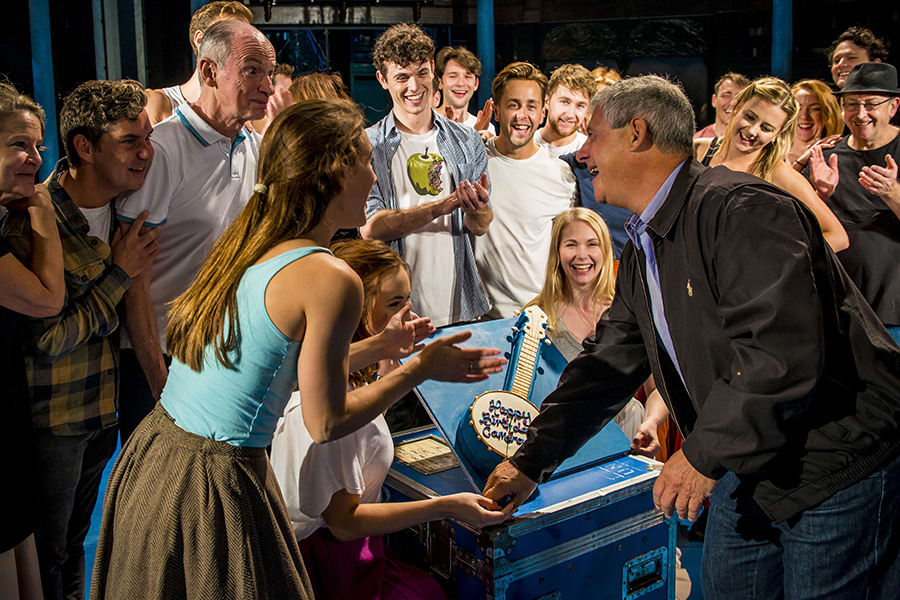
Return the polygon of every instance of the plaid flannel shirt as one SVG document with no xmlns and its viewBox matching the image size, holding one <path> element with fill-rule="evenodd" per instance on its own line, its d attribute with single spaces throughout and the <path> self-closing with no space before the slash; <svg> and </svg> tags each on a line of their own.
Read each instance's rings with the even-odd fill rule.
<svg viewBox="0 0 900 600">
<path fill-rule="evenodd" d="M 119 358 L 119 344 L 116 332 L 119 323 L 116 308 L 132 281 L 121 268 L 112 263 L 111 250 L 106 240 L 88 236 L 89 223 L 59 182 L 58 175 L 68 169 L 67 159 L 61 159 L 47 184 L 55 209 L 64 258 L 66 301 L 60 313 L 52 318 L 24 318 L 22 343 L 34 428 L 49 429 L 56 435 L 77 435 L 116 425 Z M 26 211 L 13 211 L 8 214 L 4 227 L 4 237 L 15 255 L 25 264 L 30 264 L 31 236 L 30 221 Z"/>
<path fill-rule="evenodd" d="M 477 181 L 487 170 L 487 155 L 483 141 L 473 129 L 452 121 L 432 111 L 437 132 L 438 149 L 448 165 L 453 190 L 462 180 Z M 367 219 L 382 210 L 397 210 L 398 206 L 391 171 L 391 164 L 401 141 L 401 134 L 396 127 L 393 110 L 382 120 L 366 129 L 373 150 L 372 165 L 378 179 L 370 192 L 366 208 Z M 476 267 L 471 235 L 465 227 L 463 211 L 457 207 L 452 214 L 452 238 L 456 275 L 460 284 L 460 318 L 464 321 L 477 319 L 489 311 L 491 306 Z M 402 237 L 388 243 L 399 255 L 404 256 L 404 242 Z"/>
</svg>

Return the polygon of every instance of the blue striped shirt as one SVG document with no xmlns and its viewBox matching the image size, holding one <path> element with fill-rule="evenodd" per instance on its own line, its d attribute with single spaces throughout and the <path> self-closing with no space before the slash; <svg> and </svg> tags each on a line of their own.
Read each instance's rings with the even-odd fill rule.
<svg viewBox="0 0 900 600">
<path fill-rule="evenodd" d="M 459 182 L 467 180 L 472 182 L 479 181 L 482 174 L 487 171 L 487 154 L 480 136 L 472 129 L 452 121 L 433 112 L 438 148 L 450 172 L 451 188 L 455 190 Z M 396 128 L 393 110 L 386 117 L 366 130 L 373 149 L 372 164 L 378 179 L 370 192 L 366 210 L 367 219 L 382 210 L 398 210 L 398 206 L 391 171 L 391 164 L 401 142 L 401 132 Z M 458 207 L 452 214 L 452 234 L 455 266 L 460 293 L 460 318 L 465 321 L 476 319 L 487 313 L 491 306 L 477 271 L 470 234 L 465 228 L 463 211 Z M 403 238 L 399 238 L 389 242 L 393 249 L 403 256 L 404 252 Z"/>
</svg>

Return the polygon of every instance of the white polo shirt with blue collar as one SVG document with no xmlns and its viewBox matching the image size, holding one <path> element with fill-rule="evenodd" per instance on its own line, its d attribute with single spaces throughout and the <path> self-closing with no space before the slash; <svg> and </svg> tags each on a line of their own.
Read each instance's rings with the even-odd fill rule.
<svg viewBox="0 0 900 600">
<path fill-rule="evenodd" d="M 168 304 L 185 291 L 200 269 L 214 243 L 235 219 L 251 196 L 255 183 L 261 136 L 244 126 L 233 141 L 217 132 L 187 104 L 182 104 L 166 119 L 155 126 L 151 138 L 155 155 L 142 188 L 119 199 L 116 206 L 117 218 L 130 223 L 145 209 L 150 213 L 144 225 L 158 228 L 159 252 L 153 264 L 150 292 L 157 318 L 161 347 L 166 352 L 165 339 Z M 130 348 L 130 343 L 123 331 L 122 345 Z"/>
</svg>

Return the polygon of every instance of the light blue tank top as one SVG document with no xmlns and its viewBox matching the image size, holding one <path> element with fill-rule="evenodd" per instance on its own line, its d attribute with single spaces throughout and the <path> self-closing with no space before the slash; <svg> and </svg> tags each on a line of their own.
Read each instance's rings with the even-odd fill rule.
<svg viewBox="0 0 900 600">
<path fill-rule="evenodd" d="M 287 265 L 314 252 L 331 252 L 323 247 L 306 247 L 291 250 L 247 269 L 240 281 L 237 292 L 237 306 L 241 335 L 238 352 L 231 356 L 237 370 L 228 369 L 216 360 L 212 346 L 207 347 L 201 372 L 197 372 L 177 360 L 173 360 L 161 398 L 162 406 L 182 429 L 197 435 L 238 446 L 263 447 L 270 445 L 278 421 L 297 383 L 297 365 L 300 343 L 285 336 L 270 319 L 265 307 L 265 292 L 271 278 Z"/>
</svg>

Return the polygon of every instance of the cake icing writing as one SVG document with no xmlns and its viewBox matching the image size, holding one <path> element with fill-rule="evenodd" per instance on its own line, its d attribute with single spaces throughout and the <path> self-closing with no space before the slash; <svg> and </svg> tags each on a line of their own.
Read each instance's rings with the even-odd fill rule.
<svg viewBox="0 0 900 600">
<path fill-rule="evenodd" d="M 513 444 L 519 447 L 525 440 L 525 436 L 531 421 L 532 416 L 528 410 L 506 407 L 500 399 L 489 399 L 488 410 L 482 410 L 477 424 L 482 429 L 481 436 L 485 438 L 493 438 L 501 441 L 508 445 Z"/>
</svg>

